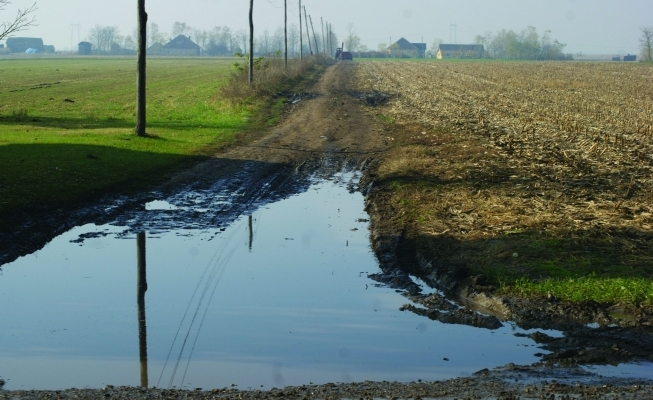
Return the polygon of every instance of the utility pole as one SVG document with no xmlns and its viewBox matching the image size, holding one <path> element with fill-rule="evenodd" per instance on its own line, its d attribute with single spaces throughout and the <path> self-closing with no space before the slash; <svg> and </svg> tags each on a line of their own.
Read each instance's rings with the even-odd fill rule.
<svg viewBox="0 0 653 400">
<path fill-rule="evenodd" d="M 304 20 L 306 24 L 307 37 L 309 46 L 309 50 L 312 56 L 313 53 L 310 39 L 310 35 L 308 27 L 308 20 L 306 10 L 304 5 Z"/>
<path fill-rule="evenodd" d="M 315 46 L 315 54 L 317 55 L 319 52 L 318 44 L 316 38 L 315 32 L 314 31 L 314 27 L 312 22 L 312 18 L 309 14 L 310 23 L 311 25 L 311 29 L 313 33 Z"/>
<path fill-rule="evenodd" d="M 333 52 L 332 41 L 332 36 L 331 27 L 330 23 L 327 22 L 327 43 L 328 48 L 327 52 L 329 56 L 331 56 Z"/>
<path fill-rule="evenodd" d="M 287 0 L 284 0 L 284 38 L 285 56 L 285 60 L 284 65 L 286 70 L 288 67 L 288 50 L 287 29 Z"/>
<path fill-rule="evenodd" d="M 136 126 L 135 131 L 137 136 L 146 136 L 146 46 L 147 34 L 146 32 L 148 16 L 145 10 L 145 0 L 138 0 L 138 44 L 137 67 L 137 99 Z"/>
<path fill-rule="evenodd" d="M 302 15 L 301 11 L 302 7 L 301 4 L 301 0 L 299 0 L 299 21 L 300 45 L 300 61 L 304 60 L 303 59 L 303 43 L 302 24 Z"/>
<path fill-rule="evenodd" d="M 249 35 L 249 69 L 248 82 L 251 87 L 253 80 L 253 67 L 254 69 L 253 61 L 254 53 L 253 55 L 254 45 L 254 37 L 253 14 L 253 6 L 254 0 L 250 0 L 249 21 L 249 26 L 250 30 Z"/>
<path fill-rule="evenodd" d="M 323 49 L 323 51 L 326 55 L 326 39 L 324 33 L 324 22 L 322 17 L 321 17 L 322 35 Z"/>
</svg>

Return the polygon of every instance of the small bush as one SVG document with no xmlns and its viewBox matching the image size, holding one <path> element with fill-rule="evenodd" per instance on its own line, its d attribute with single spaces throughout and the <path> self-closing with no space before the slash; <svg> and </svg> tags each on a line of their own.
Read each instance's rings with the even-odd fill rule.
<svg viewBox="0 0 653 400">
<path fill-rule="evenodd" d="M 286 69 L 284 63 L 284 58 L 280 56 L 280 52 L 276 52 L 272 57 L 259 57 L 254 60 L 254 72 L 252 85 L 249 85 L 248 78 L 249 68 L 248 64 L 249 60 L 249 55 L 242 55 L 237 53 L 236 56 L 242 58 L 243 62 L 234 62 L 234 70 L 228 82 L 220 88 L 222 97 L 233 103 L 239 103 L 251 98 L 268 95 L 277 92 L 280 86 L 297 78 L 318 65 L 327 63 L 327 58 L 321 55 L 304 57 L 304 60 L 294 59 L 288 59 L 288 68 Z"/>
</svg>

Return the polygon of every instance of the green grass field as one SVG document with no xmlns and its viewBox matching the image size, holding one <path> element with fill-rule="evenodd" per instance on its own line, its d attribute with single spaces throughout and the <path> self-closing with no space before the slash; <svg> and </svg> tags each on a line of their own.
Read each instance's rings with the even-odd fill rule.
<svg viewBox="0 0 653 400">
<path fill-rule="evenodd" d="M 255 107 L 232 106 L 218 97 L 218 90 L 230 76 L 232 61 L 209 59 L 148 59 L 147 96 L 148 138 L 135 137 L 136 65 L 135 59 L 72 59 L 1 60 L 0 65 L 1 85 L 0 114 L 0 217 L 35 204 L 55 204 L 74 201 L 117 187 L 144 186 L 155 182 L 165 172 L 201 158 L 217 146 L 231 141 L 237 133 L 247 128 L 249 117 Z"/>
</svg>

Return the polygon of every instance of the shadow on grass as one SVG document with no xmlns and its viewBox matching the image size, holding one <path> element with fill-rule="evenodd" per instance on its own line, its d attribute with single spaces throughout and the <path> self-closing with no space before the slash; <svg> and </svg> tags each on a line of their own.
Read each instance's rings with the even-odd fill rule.
<svg viewBox="0 0 653 400">
<path fill-rule="evenodd" d="M 35 205 L 61 204 L 73 202 L 115 191 L 127 191 L 137 188 L 148 187 L 161 181 L 171 171 L 206 159 L 206 157 L 138 151 L 107 146 L 76 144 L 13 144 L 0 146 L 0 157 L 3 161 L 3 167 L 0 171 L 0 218 L 29 208 Z"/>
<path fill-rule="evenodd" d="M 391 176 L 374 182 L 376 186 L 407 194 L 399 196 L 402 205 L 401 224 L 412 225 L 397 242 L 399 263 L 406 272 L 423 277 L 432 274 L 453 276 L 459 279 L 480 275 L 489 284 L 530 295 L 545 295 L 551 291 L 558 297 L 575 301 L 588 300 L 633 303 L 653 303 L 653 232 L 643 228 L 622 226 L 605 221 L 597 224 L 554 226 L 550 224 L 543 227 L 516 224 L 514 231 L 497 232 L 483 237 L 477 234 L 466 239 L 464 230 L 454 235 L 443 228 L 439 234 L 422 234 L 418 226 L 420 222 L 416 202 L 438 200 L 437 194 L 456 188 L 460 196 L 465 196 L 465 207 L 484 207 L 475 201 L 475 193 L 496 187 L 501 189 L 495 196 L 511 196 L 528 198 L 533 195 L 524 188 L 531 185 L 530 178 L 515 180 L 510 169 L 496 170 L 474 171 L 466 176 L 443 179 L 434 175 L 412 176 L 408 174 Z M 553 192 L 581 194 L 587 185 L 583 182 L 569 181 L 550 183 L 555 186 Z M 450 206 L 461 208 L 460 200 L 454 197 Z M 491 213 L 491 209 L 474 210 L 483 215 Z M 425 197 L 410 197 L 415 192 L 426 193 Z M 424 263 L 429 263 L 434 269 L 424 269 Z M 445 218 L 449 211 L 444 210 L 440 218 Z M 488 221 L 476 219 L 476 224 L 482 224 Z"/>
<path fill-rule="evenodd" d="M 65 130 L 82 129 L 134 129 L 136 124 L 134 120 L 129 120 L 109 118 L 98 119 L 94 118 L 68 118 L 38 117 L 0 116 L 0 126 L 27 126 L 43 128 L 56 128 Z M 167 121 L 151 119 L 147 123 L 147 129 L 168 128 L 179 130 L 195 130 L 201 127 L 201 129 L 213 129 L 217 130 L 233 128 L 231 125 L 201 122 L 179 121 L 171 120 Z"/>
<path fill-rule="evenodd" d="M 298 173 L 291 165 L 247 160 L 162 154 L 91 145 L 32 144 L 0 146 L 0 156 L 6 167 L 0 170 L 0 267 L 18 257 L 40 249 L 54 237 L 74 227 L 90 223 L 115 223 L 120 226 L 129 226 L 136 231 L 159 229 L 213 228 L 224 225 L 262 205 L 308 189 L 311 173 Z M 189 209 L 182 207 L 173 216 L 167 210 L 156 213 L 144 210 L 147 202 L 171 197 L 192 205 Z M 225 203 L 224 198 L 234 199 Z"/>
</svg>

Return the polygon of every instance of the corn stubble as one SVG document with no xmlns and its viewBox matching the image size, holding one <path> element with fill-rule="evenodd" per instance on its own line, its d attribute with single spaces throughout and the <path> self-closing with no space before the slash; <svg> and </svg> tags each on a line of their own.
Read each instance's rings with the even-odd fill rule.
<svg viewBox="0 0 653 400">
<path fill-rule="evenodd" d="M 598 63 L 404 63 L 370 62 L 357 65 L 358 90 L 379 91 L 394 95 L 384 108 L 374 110 L 392 119 L 388 140 L 397 143 L 380 169 L 379 177 L 396 181 L 395 218 L 415 236 L 448 237 L 443 243 L 467 243 L 465 249 L 477 254 L 444 255 L 446 247 L 434 250 L 448 263 L 499 263 L 532 277 L 536 271 L 524 269 L 525 261 L 538 261 L 534 250 L 521 255 L 525 249 L 514 241 L 496 240 L 511 234 L 570 239 L 583 251 L 605 253 L 617 250 L 621 261 L 633 265 L 650 265 L 653 246 L 653 84 L 653 66 Z"/>
</svg>

